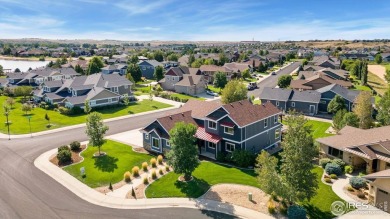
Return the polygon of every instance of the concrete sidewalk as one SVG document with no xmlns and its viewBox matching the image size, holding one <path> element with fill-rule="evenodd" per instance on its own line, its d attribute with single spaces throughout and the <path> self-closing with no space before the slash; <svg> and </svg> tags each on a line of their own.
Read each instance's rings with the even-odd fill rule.
<svg viewBox="0 0 390 219">
<path fill-rule="evenodd" d="M 82 199 L 96 205 L 112 208 L 123 209 L 139 209 L 162 208 L 182 207 L 187 208 L 201 209 L 219 212 L 232 215 L 235 215 L 243 218 L 254 219 L 262 218 L 269 219 L 274 218 L 271 216 L 249 209 L 227 203 L 223 203 L 215 201 L 203 199 L 179 198 L 167 198 L 145 199 L 141 199 L 137 200 L 133 199 L 126 199 L 103 194 L 92 189 L 58 167 L 49 162 L 49 157 L 55 154 L 57 149 L 53 149 L 41 155 L 34 161 L 34 165 L 39 169 L 47 174 Z"/>
<path fill-rule="evenodd" d="M 180 103 L 173 101 L 168 100 L 164 102 L 174 106 L 162 109 L 156 110 L 140 113 L 129 115 L 118 117 L 102 120 L 105 122 L 109 122 L 124 119 L 150 114 L 163 111 L 167 111 L 178 108 L 180 107 L 182 103 Z M 54 133 L 60 132 L 73 129 L 75 128 L 86 127 L 85 123 L 81 123 L 83 124 L 74 125 L 45 131 L 32 133 L 32 137 L 33 136 L 39 136 Z M 31 134 L 21 134 L 19 135 L 11 135 L 11 139 L 30 138 Z M 8 135 L 3 133 L 0 133 L 0 139 L 8 139 Z M 161 98 L 159 99 L 154 99 L 159 102 L 163 102 L 159 100 L 161 99 L 165 99 Z"/>
</svg>

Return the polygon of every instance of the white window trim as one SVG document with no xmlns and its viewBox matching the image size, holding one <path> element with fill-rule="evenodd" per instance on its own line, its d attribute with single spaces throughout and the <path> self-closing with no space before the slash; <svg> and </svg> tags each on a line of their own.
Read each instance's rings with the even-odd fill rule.
<svg viewBox="0 0 390 219">
<path fill-rule="evenodd" d="M 294 107 L 295 109 L 295 102 L 291 102 L 291 107 Z"/>
<path fill-rule="evenodd" d="M 230 135 L 234 135 L 234 128 L 230 127 L 224 126 L 224 133 Z M 232 133 L 226 132 L 226 129 L 232 129 Z"/>
<path fill-rule="evenodd" d="M 208 142 L 207 147 L 211 149 L 214 149 L 215 150 L 217 146 L 218 145 L 211 142 Z M 209 144 L 213 144 L 215 147 L 214 148 L 209 146 L 211 145 Z"/>
<path fill-rule="evenodd" d="M 278 121 L 278 116 L 276 114 L 274 117 L 274 123 L 276 124 Z"/>
<path fill-rule="evenodd" d="M 225 145 L 225 151 L 229 152 L 233 152 L 235 149 L 235 144 L 228 142 L 226 142 Z M 234 150 L 232 151 L 227 149 L 227 145 L 230 145 L 234 147 Z"/>
<path fill-rule="evenodd" d="M 264 120 L 264 128 L 267 128 L 268 126 L 268 118 Z"/>
<path fill-rule="evenodd" d="M 281 135 L 281 130 L 280 129 L 276 129 L 275 132 L 275 139 L 279 139 Z M 279 135 L 278 133 L 279 136 L 277 137 L 276 135 L 278 131 Z"/>
<path fill-rule="evenodd" d="M 147 133 L 145 133 L 145 140 L 149 140 L 149 134 Z"/>
<path fill-rule="evenodd" d="M 279 101 L 276 101 L 276 106 L 279 106 Z"/>
<path fill-rule="evenodd" d="M 155 150 L 159 150 L 160 148 L 160 142 L 159 138 L 152 137 L 151 140 L 151 148 Z M 158 144 L 157 148 L 153 146 L 153 141 L 155 138 L 158 142 Z"/>
<path fill-rule="evenodd" d="M 217 130 L 217 123 L 213 121 L 208 120 L 208 128 L 213 130 Z M 210 122 L 214 123 L 215 124 L 215 128 L 213 128 L 210 126 Z"/>
<path fill-rule="evenodd" d="M 169 147 L 170 147 L 170 145 L 169 140 L 166 140 L 166 146 Z"/>
<path fill-rule="evenodd" d="M 91 106 L 95 106 L 96 104 L 96 100 L 91 100 L 90 103 Z"/>
</svg>

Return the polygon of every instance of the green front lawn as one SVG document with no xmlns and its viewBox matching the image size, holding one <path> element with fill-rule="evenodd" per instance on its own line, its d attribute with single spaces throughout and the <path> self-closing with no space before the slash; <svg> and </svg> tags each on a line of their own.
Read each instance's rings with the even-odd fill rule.
<svg viewBox="0 0 390 219">
<path fill-rule="evenodd" d="M 331 125 L 331 123 L 318 121 L 314 120 L 309 120 L 307 124 L 312 126 L 312 129 L 313 139 L 321 138 L 331 136 L 334 134 L 325 133 L 325 132 Z"/>
<path fill-rule="evenodd" d="M 73 125 L 84 123 L 86 122 L 86 114 L 76 115 L 63 115 L 58 112 L 51 110 L 47 110 L 37 107 L 28 115 L 31 115 L 31 132 L 37 132 L 42 131 Z M 97 110 L 103 117 L 105 119 L 128 115 L 160 109 L 170 107 L 171 105 L 155 101 L 143 100 L 143 101 L 132 103 L 127 106 L 121 106 Z M 11 121 L 10 130 L 11 134 L 25 134 L 30 132 L 28 120 L 21 108 L 20 98 L 16 98 L 16 102 L 9 116 L 9 121 Z M 3 114 L 3 108 L 1 107 L 8 97 L 0 96 L 0 132 L 7 133 L 6 118 Z M 45 114 L 47 113 L 50 119 L 51 127 L 47 127 L 48 123 L 45 119 Z"/>
<path fill-rule="evenodd" d="M 145 154 L 134 152 L 130 146 L 118 142 L 107 140 L 105 144 L 101 147 L 101 151 L 107 152 L 106 156 L 94 159 L 93 154 L 97 152 L 99 148 L 90 146 L 83 152 L 81 154 L 84 158 L 83 162 L 66 167 L 63 169 L 76 178 L 92 188 L 109 185 L 110 181 L 113 184 L 122 180 L 125 172 L 130 171 L 135 166 L 141 167 L 142 162 L 149 162 L 152 156 Z M 86 178 L 82 178 L 80 174 L 80 168 L 85 167 Z"/>
<path fill-rule="evenodd" d="M 141 95 L 149 95 L 151 90 L 151 88 L 152 87 L 143 85 L 137 84 L 133 87 L 134 94 L 138 96 Z"/>
<path fill-rule="evenodd" d="M 222 89 L 214 87 L 213 85 L 208 85 L 208 87 L 207 88 L 213 92 L 215 93 L 219 93 L 223 90 Z"/>
<path fill-rule="evenodd" d="M 210 162 L 201 162 L 200 166 L 193 172 L 194 180 L 187 183 L 176 181 L 180 175 L 172 172 L 152 183 L 145 191 L 146 197 L 150 198 L 173 197 L 187 197 L 196 198 L 202 195 L 213 185 L 220 183 L 234 183 L 259 187 L 256 177 L 256 175 L 253 170 L 243 170 Z"/>
<path fill-rule="evenodd" d="M 312 171 L 316 173 L 318 178 L 319 186 L 317 193 L 310 201 L 305 201 L 307 202 L 302 203 L 303 205 L 307 210 L 308 215 L 312 218 L 330 219 L 336 217 L 331 213 L 330 208 L 331 204 L 335 201 L 342 201 L 333 191 L 331 186 L 325 184 L 321 182 L 321 178 L 324 170 L 320 167 L 315 167 Z"/>
<path fill-rule="evenodd" d="M 169 96 L 174 97 L 176 97 L 180 99 L 192 99 L 205 100 L 205 98 L 204 98 L 193 96 L 188 95 L 184 94 L 174 93 Z"/>
</svg>

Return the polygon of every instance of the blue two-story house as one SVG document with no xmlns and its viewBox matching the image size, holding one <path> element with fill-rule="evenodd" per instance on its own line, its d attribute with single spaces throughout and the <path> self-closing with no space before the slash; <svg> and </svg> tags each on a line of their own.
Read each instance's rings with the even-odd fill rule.
<svg viewBox="0 0 390 219">
<path fill-rule="evenodd" d="M 195 135 L 200 155 L 215 159 L 219 153 L 230 153 L 236 150 L 247 150 L 257 154 L 263 149 L 267 150 L 273 148 L 279 144 L 281 140 L 281 130 L 282 126 L 278 119 L 281 111 L 271 103 L 267 103 L 260 105 L 254 105 L 247 100 L 245 100 L 223 105 L 215 101 L 211 102 L 204 101 L 190 100 L 175 114 L 159 118 L 147 126 L 142 130 L 143 136 L 143 145 L 145 149 L 157 153 L 165 153 L 170 149 L 169 136 L 169 132 L 177 122 L 191 123 L 197 126 L 197 131 Z"/>
</svg>

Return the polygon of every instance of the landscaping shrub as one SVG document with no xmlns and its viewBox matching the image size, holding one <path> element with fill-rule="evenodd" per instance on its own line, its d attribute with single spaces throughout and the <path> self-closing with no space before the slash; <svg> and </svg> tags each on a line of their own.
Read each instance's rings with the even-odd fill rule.
<svg viewBox="0 0 390 219">
<path fill-rule="evenodd" d="M 332 160 L 332 164 L 333 163 L 337 165 L 340 166 L 341 169 L 345 169 L 344 168 L 346 164 L 343 160 L 339 159 L 336 159 Z"/>
<path fill-rule="evenodd" d="M 58 147 L 58 153 L 64 150 L 69 151 L 70 151 L 69 147 L 67 145 L 63 145 L 63 146 Z"/>
<path fill-rule="evenodd" d="M 274 214 L 276 212 L 275 209 L 275 204 L 273 200 L 271 199 L 270 199 L 267 204 L 268 210 L 268 211 L 270 214 Z"/>
<path fill-rule="evenodd" d="M 254 166 L 255 160 L 255 155 L 249 151 L 245 150 L 234 150 L 232 153 L 232 159 L 235 164 L 240 167 L 245 167 Z"/>
<path fill-rule="evenodd" d="M 216 160 L 219 162 L 225 162 L 225 156 L 226 156 L 225 152 L 222 152 L 222 151 L 218 153 L 216 157 Z"/>
<path fill-rule="evenodd" d="M 69 115 L 70 114 L 70 110 L 68 108 L 64 107 L 59 107 L 58 110 L 60 113 L 61 114 L 65 115 Z"/>
<path fill-rule="evenodd" d="M 353 166 L 348 165 L 344 167 L 344 172 L 350 174 L 352 174 L 353 170 Z"/>
<path fill-rule="evenodd" d="M 139 175 L 139 167 L 138 166 L 134 166 L 132 169 L 133 178 L 134 177 L 138 177 Z"/>
<path fill-rule="evenodd" d="M 329 178 L 325 178 L 325 182 L 328 183 L 332 183 L 331 179 Z"/>
<path fill-rule="evenodd" d="M 359 191 L 357 194 L 358 197 L 362 199 L 366 198 L 365 197 L 365 194 L 363 192 Z"/>
<path fill-rule="evenodd" d="M 325 178 L 330 178 L 330 176 L 325 174 L 324 177 Z"/>
<path fill-rule="evenodd" d="M 155 158 L 151 158 L 150 161 L 150 163 L 153 168 L 157 167 L 157 162 Z"/>
<path fill-rule="evenodd" d="M 366 180 L 364 178 L 358 177 L 351 177 L 349 181 L 350 184 L 353 188 L 358 189 L 366 187 Z"/>
<path fill-rule="evenodd" d="M 159 169 L 159 174 L 161 175 L 165 174 L 164 173 L 162 169 Z"/>
<path fill-rule="evenodd" d="M 156 171 L 154 169 L 151 174 L 152 178 L 152 179 L 156 179 L 157 177 Z"/>
<path fill-rule="evenodd" d="M 169 172 L 170 170 L 169 166 L 167 164 L 165 167 L 166 172 Z"/>
<path fill-rule="evenodd" d="M 287 214 L 289 219 L 306 219 L 306 210 L 302 207 L 297 205 L 293 205 L 288 208 Z"/>
<path fill-rule="evenodd" d="M 352 186 L 348 186 L 347 189 L 348 191 L 353 192 L 354 190 Z"/>
<path fill-rule="evenodd" d="M 148 171 L 148 166 L 147 162 L 143 162 L 142 165 L 143 172 L 144 170 L 145 172 Z"/>
<path fill-rule="evenodd" d="M 322 168 L 325 168 L 326 165 L 332 161 L 328 158 L 323 158 L 319 160 L 319 163 Z"/>
<path fill-rule="evenodd" d="M 80 150 L 81 147 L 80 142 L 76 141 L 74 141 L 70 143 L 70 148 L 72 151 L 76 151 Z"/>
<path fill-rule="evenodd" d="M 129 183 L 131 180 L 130 176 L 131 178 L 131 173 L 128 171 L 124 173 L 124 179 L 126 183 Z"/>
<path fill-rule="evenodd" d="M 331 174 L 330 177 L 332 179 L 338 179 L 337 175 L 335 174 Z"/>
<path fill-rule="evenodd" d="M 342 170 L 340 166 L 334 163 L 329 163 L 325 166 L 325 170 L 327 174 L 333 174 L 340 175 L 342 174 Z"/>
<path fill-rule="evenodd" d="M 148 177 L 144 177 L 143 180 L 143 182 L 145 185 L 149 183 Z"/>
<path fill-rule="evenodd" d="M 160 163 L 160 166 L 163 162 L 163 156 L 162 155 L 158 155 L 157 160 L 159 165 Z"/>
<path fill-rule="evenodd" d="M 71 154 L 70 150 L 68 150 L 62 149 L 64 150 L 60 150 L 57 154 L 57 158 L 59 161 L 59 163 L 66 163 L 71 161 Z"/>
<path fill-rule="evenodd" d="M 280 206 L 279 204 L 279 212 L 283 215 L 287 215 L 287 202 L 284 200 L 283 199 Z"/>
<path fill-rule="evenodd" d="M 84 110 L 81 108 L 77 106 L 75 106 L 71 108 L 69 112 L 70 115 L 76 115 L 84 113 Z"/>
</svg>

